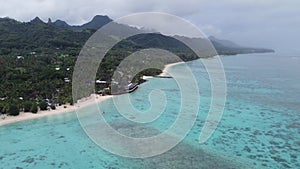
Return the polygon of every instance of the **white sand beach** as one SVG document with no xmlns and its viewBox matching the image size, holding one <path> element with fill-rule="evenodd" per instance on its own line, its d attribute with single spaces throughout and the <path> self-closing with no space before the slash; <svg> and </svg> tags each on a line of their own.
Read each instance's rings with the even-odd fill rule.
<svg viewBox="0 0 300 169">
<path fill-rule="evenodd" d="M 173 63 L 165 65 L 163 70 L 161 74 L 159 76 L 158 74 L 158 78 L 160 76 L 170 76 L 168 72 L 170 68 L 176 65 L 181 64 L 186 62 L 175 62 L 177 63 Z"/>
<path fill-rule="evenodd" d="M 56 108 L 56 110 L 44 111 L 39 111 L 35 114 L 28 112 L 27 113 L 21 112 L 20 113 L 18 116 L 6 116 L 4 120 L 1 117 L 0 122 L 0 126 L 13 123 L 22 121 L 27 120 L 39 118 L 43 117 L 48 116 L 56 115 L 65 113 L 74 112 L 75 110 L 75 106 L 85 107 L 87 106 L 101 102 L 105 100 L 114 97 L 111 95 L 103 96 L 95 95 L 97 94 L 93 94 L 89 97 L 83 98 L 78 101 L 79 102 L 74 105 L 70 105 L 66 104 L 67 105 L 62 105 Z M 67 106 L 66 107 L 66 108 L 63 107 Z"/>
<path fill-rule="evenodd" d="M 158 77 L 163 76 L 161 77 L 166 76 L 170 76 L 168 72 L 170 68 L 176 65 L 181 64 L 186 62 L 175 62 L 177 63 L 173 63 L 165 65 L 163 70 L 162 73 L 157 76 Z M 154 77 L 152 76 L 143 76 L 143 79 L 146 80 Z"/>
</svg>

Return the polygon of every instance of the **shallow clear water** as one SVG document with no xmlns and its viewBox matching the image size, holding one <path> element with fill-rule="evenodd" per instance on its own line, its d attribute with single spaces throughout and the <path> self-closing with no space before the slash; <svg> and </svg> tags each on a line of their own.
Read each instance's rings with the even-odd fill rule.
<svg viewBox="0 0 300 169">
<path fill-rule="evenodd" d="M 210 98 L 209 80 L 199 60 L 188 63 L 197 77 L 199 84 L 201 98 L 199 114 L 193 128 L 182 142 L 170 151 L 155 157 L 143 159 L 131 159 L 114 155 L 100 148 L 89 139 L 80 126 L 75 113 L 59 115 L 17 123 L 0 127 L 0 168 L 6 169 L 19 167 L 24 168 L 300 168 L 300 55 L 254 54 L 222 57 L 226 73 L 228 89 L 226 107 L 221 121 L 212 137 L 204 144 L 198 144 L 199 133 L 202 128 L 209 108 Z M 154 89 L 160 89 L 165 92 L 168 99 L 166 110 L 156 121 L 143 125 L 131 122 L 120 115 L 110 100 L 101 103 L 101 107 L 105 112 L 105 119 L 114 128 L 123 134 L 138 137 L 147 137 L 155 135 L 169 128 L 175 120 L 178 113 L 180 102 L 180 94 L 179 89 L 174 79 L 162 79 L 154 78 L 145 83 L 136 91 L 129 96 L 136 109 L 147 110 L 150 106 L 148 95 Z M 179 65 L 171 69 L 179 74 L 183 66 Z"/>
</svg>

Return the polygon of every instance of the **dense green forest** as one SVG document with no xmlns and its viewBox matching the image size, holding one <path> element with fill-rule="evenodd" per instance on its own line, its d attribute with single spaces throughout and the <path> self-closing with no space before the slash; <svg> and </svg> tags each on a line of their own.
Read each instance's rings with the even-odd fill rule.
<svg viewBox="0 0 300 169">
<path fill-rule="evenodd" d="M 36 113 L 38 105 L 42 110 L 47 109 L 47 104 L 53 104 L 50 106 L 53 110 L 56 104 L 73 103 L 72 96 L 72 74 L 75 63 L 81 49 L 90 36 L 91 37 L 97 29 L 110 20 L 105 17 L 98 17 L 82 27 L 73 28 L 65 24 L 58 24 L 62 22 L 51 22 L 45 23 L 38 18 L 26 23 L 7 18 L 0 18 L 0 111 L 2 113 L 7 113 L 11 115 L 18 115 L 21 110 Z M 198 58 L 187 46 L 174 38 L 155 33 L 151 34 L 142 34 L 131 37 L 122 41 L 115 46 L 107 53 L 98 70 L 96 78 L 108 83 L 96 85 L 96 91 L 104 88 L 109 87 L 113 73 L 122 60 L 129 55 L 142 49 L 153 48 L 158 48 L 168 50 L 179 56 L 182 60 L 187 61 L 193 60 Z M 219 54 L 228 54 L 247 53 L 246 48 L 229 48 L 215 41 Z M 140 76 L 144 75 L 158 75 L 162 70 L 150 69 L 139 73 L 132 81 L 141 82 Z M 258 52 L 270 52 L 270 50 L 262 50 Z M 247 52 L 256 52 L 252 49 Z M 101 18 L 107 20 L 101 22 Z"/>
</svg>

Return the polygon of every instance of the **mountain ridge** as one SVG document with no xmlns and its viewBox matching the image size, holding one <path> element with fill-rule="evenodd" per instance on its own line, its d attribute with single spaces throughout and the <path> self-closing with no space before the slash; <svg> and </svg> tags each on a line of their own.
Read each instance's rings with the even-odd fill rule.
<svg viewBox="0 0 300 169">
<path fill-rule="evenodd" d="M 71 25 L 64 21 L 59 19 L 54 22 L 47 23 L 52 24 L 60 28 L 74 30 L 94 29 L 98 29 L 105 25 L 106 24 L 112 21 L 114 21 L 107 16 L 105 15 L 97 15 L 93 17 L 91 21 L 88 22 L 81 25 Z"/>
<path fill-rule="evenodd" d="M 40 26 L 40 31 L 46 34 L 52 34 L 50 35 L 40 35 L 43 36 L 50 36 L 50 39 L 57 35 L 58 36 L 63 32 L 71 35 L 74 34 L 74 30 L 78 35 L 80 31 L 81 32 L 89 34 L 84 36 L 91 36 L 93 32 L 94 32 L 108 23 L 114 21 L 105 15 L 97 15 L 92 18 L 92 20 L 88 22 L 81 25 L 70 25 L 66 22 L 62 20 L 56 20 L 53 23 L 49 17 L 48 22 L 43 22 L 39 17 L 35 17 L 35 18 L 28 22 L 21 22 L 7 17 L 5 18 L 0 18 L 0 22 L 4 26 L 8 24 L 13 24 L 17 27 L 23 27 L 19 29 L 21 29 L 28 33 L 32 32 L 31 28 L 36 26 L 36 27 Z M 256 53 L 275 52 L 271 49 L 261 48 L 245 47 L 237 44 L 229 40 L 225 40 L 216 38 L 216 37 L 211 36 L 208 38 L 212 44 L 220 55 L 230 55 L 248 53 Z M 128 31 L 126 32 L 142 33 L 143 30 L 133 27 L 125 25 L 115 23 L 114 29 L 121 30 L 120 33 Z M 58 40 L 60 44 L 71 44 L 70 39 L 74 40 L 78 44 L 74 46 L 81 45 L 74 38 L 70 38 L 61 39 L 57 36 L 54 41 L 54 42 Z M 28 41 L 25 39 L 21 40 L 23 36 L 18 34 L 24 33 L 19 30 L 21 32 L 13 32 L 14 36 L 22 36 L 20 37 L 16 38 L 23 41 Z M 194 38 L 190 38 L 190 41 L 195 41 Z M 2 43 L 0 41 L 0 47 L 3 47 Z M 5 30 L 8 34 L 10 31 Z M 88 40 L 86 38 L 80 40 Z M 41 33 L 36 32 L 37 35 Z M 16 28 L 12 28 L 13 31 Z M 47 44 L 48 42 L 44 42 Z M 4 41 L 5 44 L 5 38 Z"/>
</svg>

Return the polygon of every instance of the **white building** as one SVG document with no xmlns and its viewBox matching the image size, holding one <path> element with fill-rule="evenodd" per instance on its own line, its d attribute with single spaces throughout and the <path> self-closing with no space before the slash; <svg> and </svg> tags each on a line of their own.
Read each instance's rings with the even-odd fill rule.
<svg viewBox="0 0 300 169">
<path fill-rule="evenodd" d="M 71 82 L 70 81 L 70 79 L 66 78 L 64 78 L 64 81 L 67 83 Z"/>
<path fill-rule="evenodd" d="M 24 59 L 24 57 L 22 56 L 17 56 L 17 59 Z"/>
<path fill-rule="evenodd" d="M 106 84 L 108 82 L 106 81 L 96 80 L 96 83 L 99 84 Z"/>
</svg>

